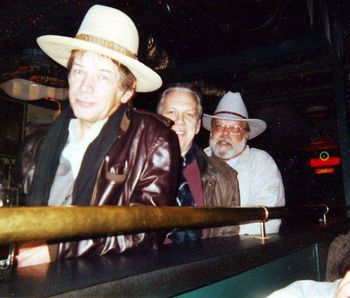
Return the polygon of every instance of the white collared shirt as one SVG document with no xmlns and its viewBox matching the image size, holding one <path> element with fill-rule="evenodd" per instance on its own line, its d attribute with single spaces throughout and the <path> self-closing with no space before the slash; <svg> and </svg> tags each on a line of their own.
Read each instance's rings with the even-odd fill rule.
<svg viewBox="0 0 350 298">
<path fill-rule="evenodd" d="M 96 139 L 108 118 L 105 119 L 98 121 L 92 125 L 89 129 L 83 136 L 81 140 L 77 141 L 77 129 L 79 124 L 78 119 L 71 119 L 69 125 L 69 134 L 67 142 L 61 154 L 58 167 L 55 176 L 50 192 L 50 195 L 48 203 L 49 206 L 53 206 L 72 205 L 72 195 L 75 179 L 77 178 L 83 158 L 89 145 Z"/>
<path fill-rule="evenodd" d="M 108 119 L 109 118 L 95 122 L 84 135 L 81 140 L 77 141 L 76 131 L 79 124 L 79 119 L 71 119 L 69 126 L 69 134 L 67 143 L 65 147 L 62 152 L 62 156 L 70 162 L 72 169 L 74 180 L 78 175 L 82 161 L 82 160 L 88 147 L 95 139 L 99 134 L 102 128 Z"/>
<path fill-rule="evenodd" d="M 240 206 L 245 207 L 254 207 L 263 206 L 270 207 L 285 206 L 285 199 L 284 188 L 280 172 L 272 157 L 266 152 L 263 150 L 246 147 L 238 157 L 228 160 L 227 163 L 238 172 L 238 177 L 240 192 Z M 260 223 L 253 223 L 249 224 L 240 225 L 240 234 L 260 234 Z M 281 222 L 281 220 L 277 219 L 275 220 L 271 220 L 266 223 L 266 233 L 278 233 Z M 204 150 L 210 157 L 212 153 L 209 147 Z"/>
<path fill-rule="evenodd" d="M 339 279 L 333 282 L 322 282 L 310 280 L 302 280 L 296 281 L 282 289 L 276 291 L 271 294 L 267 298 L 301 298 L 308 297 L 327 298 L 331 298 L 336 296 L 336 292 L 338 287 L 343 279 Z"/>
</svg>

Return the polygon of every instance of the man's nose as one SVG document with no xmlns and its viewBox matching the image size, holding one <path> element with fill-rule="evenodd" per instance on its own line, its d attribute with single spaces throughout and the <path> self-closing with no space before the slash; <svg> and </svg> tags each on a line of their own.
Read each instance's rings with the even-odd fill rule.
<svg viewBox="0 0 350 298">
<path fill-rule="evenodd" d="M 93 79 L 89 76 L 87 76 L 82 79 L 80 87 L 81 91 L 86 92 L 92 92 L 93 90 Z"/>
<path fill-rule="evenodd" d="M 231 132 L 230 127 L 231 126 L 225 125 L 222 131 L 223 134 L 226 135 L 230 135 Z"/>
<path fill-rule="evenodd" d="M 184 122 L 184 115 L 180 113 L 179 112 L 176 116 L 176 118 L 175 122 L 179 124 L 183 124 Z"/>
</svg>

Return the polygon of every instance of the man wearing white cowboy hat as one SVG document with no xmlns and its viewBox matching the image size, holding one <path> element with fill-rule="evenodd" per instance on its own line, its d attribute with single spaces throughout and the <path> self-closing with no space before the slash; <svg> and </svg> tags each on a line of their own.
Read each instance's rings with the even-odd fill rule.
<svg viewBox="0 0 350 298">
<path fill-rule="evenodd" d="M 263 206 L 273 207 L 274 206 L 284 206 L 285 202 L 284 189 L 280 172 L 276 164 L 272 158 L 267 152 L 255 148 L 251 148 L 247 145 L 247 141 L 261 134 L 266 128 L 266 123 L 259 119 L 250 119 L 240 93 L 227 92 L 220 101 L 213 116 L 204 114 L 203 119 L 203 126 L 211 132 L 209 142 L 211 147 L 204 150 L 209 155 L 214 155 L 224 160 L 233 168 L 238 172 L 238 176 L 241 204 L 242 207 Z M 240 234 L 260 234 L 260 227 L 258 223 L 240 225 Z M 267 222 L 266 227 L 266 233 L 278 233 L 281 222 L 280 220 L 272 220 Z"/>
<path fill-rule="evenodd" d="M 127 105 L 136 91 L 147 92 L 158 89 L 162 83 L 161 78 L 152 70 L 137 60 L 138 44 L 139 40 L 137 29 L 129 17 L 117 9 L 95 4 L 87 13 L 75 37 L 47 35 L 37 38 L 38 45 L 54 60 L 68 69 L 69 97 L 70 107 L 63 111 L 44 136 L 33 137 L 27 148 L 39 148 L 26 154 L 26 159 L 22 169 L 27 193 L 27 204 L 32 206 L 43 205 L 55 206 L 70 205 L 131 205 L 174 205 L 180 153 L 176 135 L 171 129 L 171 121 L 157 115 L 132 109 Z M 63 242 L 49 246 L 42 242 L 32 248 L 20 248 L 17 258 L 19 267 L 64 258 L 98 254 L 102 255 L 112 251 L 118 253 L 137 247 L 155 248 L 164 241 L 164 233 L 137 234 L 78 241 Z"/>
</svg>

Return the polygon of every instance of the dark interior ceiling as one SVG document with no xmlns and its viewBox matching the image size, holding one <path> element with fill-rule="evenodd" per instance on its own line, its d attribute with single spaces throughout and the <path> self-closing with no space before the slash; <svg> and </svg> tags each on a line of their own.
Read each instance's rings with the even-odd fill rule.
<svg viewBox="0 0 350 298">
<path fill-rule="evenodd" d="M 39 52 L 35 40 L 39 35 L 50 34 L 74 36 L 86 11 L 94 4 L 108 5 L 122 10 L 132 18 L 138 27 L 140 35 L 140 59 L 160 73 L 166 83 L 178 81 L 193 81 L 204 94 L 204 112 L 213 112 L 220 96 L 227 90 L 240 91 L 250 110 L 255 114 L 274 124 L 287 134 L 295 130 L 295 119 L 300 119 L 301 126 L 305 125 L 305 117 L 317 109 L 327 116 L 335 114 L 334 87 L 334 69 L 338 62 L 344 68 L 347 76 L 348 65 L 350 18 L 350 1 L 330 0 L 198 0 L 143 0 L 125 1 L 21 0 L 17 1 L 3 0 L 0 5 L 0 42 L 1 46 L 0 69 L 0 80 L 6 80 L 15 76 L 39 81 L 54 86 L 66 86 L 65 71 Z M 152 104 L 137 102 L 141 107 L 154 107 L 159 93 L 142 96 L 148 97 Z"/>
<path fill-rule="evenodd" d="M 176 65 L 206 58 L 230 53 L 241 50 L 274 43 L 283 40 L 295 38 L 312 33 L 307 0 L 237 0 L 233 1 L 205 0 L 179 0 L 171 1 L 157 0 L 111 1 L 94 1 L 50 0 L 46 1 L 34 0 L 22 0 L 16 1 L 2 0 L 1 5 L 1 43 L 4 56 L 21 55 L 21 50 L 36 47 L 35 37 L 45 34 L 74 35 L 85 13 L 91 5 L 98 3 L 118 8 L 130 15 L 135 22 L 140 32 L 142 54 L 146 53 L 145 46 L 155 47 L 160 58 L 164 56 L 168 57 L 170 66 Z M 319 1 L 314 1 L 314 28 L 320 28 L 320 8 Z"/>
<path fill-rule="evenodd" d="M 118 8 L 130 15 L 135 22 L 140 32 L 141 42 L 141 57 L 145 58 L 158 69 L 174 66 L 203 59 L 232 53 L 261 46 L 274 44 L 284 40 L 289 40 L 312 34 L 318 31 L 332 30 L 333 18 L 331 8 L 342 14 L 339 18 L 344 19 L 349 16 L 346 12 L 349 5 L 340 1 L 312 0 L 237 0 L 233 1 L 211 0 L 171 0 L 95 1 L 50 0 L 46 1 L 34 0 L 22 0 L 16 1 L 2 0 L 1 4 L 0 17 L 1 21 L 0 38 L 2 49 L 1 67 L 6 69 L 8 62 L 23 55 L 23 49 L 36 48 L 35 37 L 46 34 L 53 34 L 74 36 L 81 21 L 88 8 L 97 3 Z"/>
<path fill-rule="evenodd" d="M 21 0 L 17 1 L 3 0 L 1 4 L 0 17 L 1 22 L 0 33 L 0 41 L 2 49 L 1 66 L 2 71 L 10 70 L 23 54 L 23 50 L 36 48 L 35 37 L 46 34 L 53 34 L 74 36 L 85 13 L 92 5 L 97 3 L 118 8 L 130 15 L 135 22 L 140 32 L 141 41 L 140 46 L 140 56 L 158 70 L 208 58 L 234 53 L 240 51 L 273 44 L 286 40 L 295 39 L 322 31 L 326 35 L 328 30 L 332 30 L 333 18 L 331 8 L 341 13 L 340 19 L 350 16 L 346 13 L 348 4 L 333 5 L 338 1 L 314 0 L 237 0 L 233 1 L 211 0 L 171 0 L 97 1 L 50 0 L 46 1 L 34 0 Z"/>
<path fill-rule="evenodd" d="M 326 47 L 316 49 L 316 53 L 307 49 L 287 61 L 273 58 L 275 49 L 271 49 L 272 55 L 263 61 L 263 65 L 249 63 L 249 69 L 245 68 L 240 70 L 237 64 L 232 67 L 235 77 L 222 78 L 220 88 L 244 88 L 246 80 L 250 90 L 256 85 L 266 85 L 267 76 L 261 81 L 258 77 L 268 69 L 270 79 L 284 73 L 284 66 L 304 65 L 317 56 L 321 57 L 319 62 L 324 65 L 325 61 L 321 59 L 325 51 L 327 56 L 335 48 L 344 52 L 344 45 L 336 27 L 340 25 L 346 41 L 349 29 L 350 17 L 348 1 L 302 0 L 175 0 L 94 1 L 52 0 L 45 1 L 37 0 L 21 0 L 17 1 L 3 0 L 0 5 L 0 42 L 1 46 L 0 69 L 3 80 L 20 70 L 20 75 L 30 77 L 32 71 L 63 79 L 66 75 L 62 69 L 53 64 L 49 66 L 47 58 L 32 50 L 37 48 L 35 40 L 39 35 L 52 34 L 74 36 L 85 13 L 94 4 L 101 4 L 119 8 L 131 16 L 140 31 L 140 59 L 163 74 L 166 82 L 172 81 L 167 74 L 179 66 L 186 64 L 254 49 L 258 47 L 276 46 L 280 43 L 318 34 L 324 38 Z M 288 83 L 294 84 L 291 73 L 288 80 L 282 84 L 278 84 L 281 88 Z M 300 71 L 307 73 L 315 70 L 313 65 Z M 18 69 L 25 64 L 37 66 L 30 69 Z M 63 82 L 51 80 L 50 84 L 63 84 Z M 252 79 L 258 82 L 253 84 Z M 273 75 L 271 69 L 275 68 Z"/>
</svg>

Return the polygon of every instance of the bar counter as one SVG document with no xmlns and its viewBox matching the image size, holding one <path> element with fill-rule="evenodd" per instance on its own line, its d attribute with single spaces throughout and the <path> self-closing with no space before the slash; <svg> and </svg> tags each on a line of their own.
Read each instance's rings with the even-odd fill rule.
<svg viewBox="0 0 350 298">
<path fill-rule="evenodd" d="M 257 282 L 249 278 L 245 281 L 240 280 L 241 289 L 234 289 L 241 292 L 240 297 L 249 297 L 252 289 L 256 289 L 261 297 L 278 287 L 287 284 L 296 279 L 322 279 L 326 260 L 328 245 L 333 238 L 349 229 L 349 222 L 344 222 L 335 224 L 320 225 L 293 229 L 274 235 L 269 239 L 263 241 L 252 236 L 240 236 L 229 238 L 206 239 L 185 245 L 165 245 L 160 251 L 127 253 L 120 255 L 112 255 L 89 257 L 77 259 L 70 259 L 45 265 L 39 265 L 16 269 L 7 280 L 0 281 L 0 297 L 33 296 L 37 297 L 56 296 L 62 297 L 89 296 L 101 297 L 105 296 L 126 297 L 167 297 L 179 295 L 185 297 L 200 297 L 215 290 L 216 296 L 232 297 L 234 292 L 226 291 L 234 284 L 236 279 L 265 266 L 271 266 L 275 261 L 281 273 L 279 277 L 274 275 L 272 266 L 269 270 L 269 277 L 261 270 L 261 276 Z M 264 290 L 259 290 L 259 281 L 265 284 Z M 288 258 L 294 255 L 296 259 L 293 265 Z M 226 289 L 222 293 L 218 293 L 218 289 Z M 265 281 L 267 277 L 270 282 L 267 286 Z M 242 287 L 246 281 L 246 288 Z"/>
</svg>

